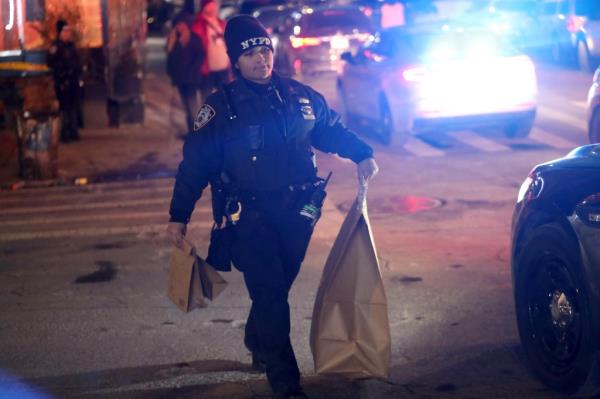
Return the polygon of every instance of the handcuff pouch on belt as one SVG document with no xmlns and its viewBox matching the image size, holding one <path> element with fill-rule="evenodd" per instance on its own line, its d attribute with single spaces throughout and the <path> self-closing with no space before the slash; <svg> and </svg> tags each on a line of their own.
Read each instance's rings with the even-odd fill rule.
<svg viewBox="0 0 600 399">
<path fill-rule="evenodd" d="M 241 211 L 241 204 L 238 200 L 234 187 L 224 172 L 218 178 L 211 181 L 212 206 L 214 223 L 211 232 L 208 254 L 206 261 L 217 270 L 222 271 L 231 271 L 231 249 L 233 237 L 233 227 L 239 219 Z"/>
</svg>

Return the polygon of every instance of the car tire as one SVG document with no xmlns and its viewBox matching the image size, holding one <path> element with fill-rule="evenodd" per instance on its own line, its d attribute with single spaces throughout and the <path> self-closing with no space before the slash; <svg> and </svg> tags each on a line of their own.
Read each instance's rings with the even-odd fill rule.
<svg viewBox="0 0 600 399">
<path fill-rule="evenodd" d="M 577 392 L 584 384 L 592 367 L 594 352 L 592 337 L 590 306 L 579 257 L 575 249 L 569 247 L 570 239 L 558 224 L 547 224 L 533 230 L 525 241 L 516 261 L 515 278 L 515 304 L 518 329 L 523 349 L 528 363 L 532 370 L 542 382 L 551 388 L 568 394 Z"/>
<path fill-rule="evenodd" d="M 588 131 L 589 139 L 590 143 L 600 143 L 600 109 L 596 109 L 593 114 L 593 115 L 589 124 L 589 133 Z"/>
<path fill-rule="evenodd" d="M 528 118 L 519 120 L 512 122 L 506 126 L 505 131 L 506 136 L 512 138 L 523 138 L 528 136 L 531 131 L 533 127 L 534 121 L 533 116 Z"/>
<path fill-rule="evenodd" d="M 561 44 L 557 37 L 553 37 L 551 47 L 551 58 L 554 63 L 559 64 L 563 63 L 565 58 L 564 54 L 565 52 L 562 45 Z"/>
<path fill-rule="evenodd" d="M 570 68 L 574 67 L 577 62 L 577 48 L 573 47 L 573 46 L 563 42 L 559 41 L 558 38 L 554 38 L 552 44 L 551 53 L 552 51 L 552 59 L 554 63 Z"/>
<path fill-rule="evenodd" d="M 402 129 L 395 125 L 393 116 L 387 100 L 382 96 L 380 99 L 380 109 L 379 126 L 378 131 L 380 140 L 384 145 L 388 146 L 392 144 L 399 146 L 403 146 L 408 140 L 411 134 L 411 132 L 405 129 Z"/>
<path fill-rule="evenodd" d="M 336 85 L 336 90 L 338 111 L 340 115 L 341 121 L 346 127 L 350 127 L 352 121 L 352 117 L 350 113 L 349 109 L 347 105 L 346 95 L 341 83 L 339 81 Z"/>
<path fill-rule="evenodd" d="M 390 145 L 392 141 L 393 129 L 394 131 L 392 115 L 386 100 L 382 98 L 380 106 L 380 138 L 381 142 L 385 145 Z"/>
<path fill-rule="evenodd" d="M 577 44 L 577 61 L 579 69 L 583 72 L 589 73 L 593 71 L 593 63 L 588 49 L 586 44 L 583 40 L 579 40 Z"/>
</svg>

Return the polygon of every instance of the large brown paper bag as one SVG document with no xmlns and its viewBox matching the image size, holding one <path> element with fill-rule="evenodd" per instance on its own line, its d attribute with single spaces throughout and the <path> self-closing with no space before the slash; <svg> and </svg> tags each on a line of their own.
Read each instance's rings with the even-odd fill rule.
<svg viewBox="0 0 600 399">
<path fill-rule="evenodd" d="M 175 247 L 171 255 L 169 275 L 167 291 L 167 295 L 179 308 L 185 312 L 189 312 L 197 307 L 202 307 L 206 306 L 202 293 L 202 288 L 197 263 L 197 259 L 194 246 L 186 240 L 184 240 L 182 249 Z"/>
<path fill-rule="evenodd" d="M 225 289 L 228 283 L 216 270 L 216 269 L 206 262 L 206 261 L 199 257 L 197 257 L 197 261 L 199 272 L 203 295 L 212 301 Z"/>
<path fill-rule="evenodd" d="M 314 359 L 315 371 L 322 374 L 343 374 L 351 376 L 364 376 L 387 377 L 389 373 L 391 350 L 391 342 L 386 298 L 369 221 L 363 192 L 355 202 L 342 225 L 325 265 L 314 305 L 310 337 L 310 344 Z"/>
</svg>

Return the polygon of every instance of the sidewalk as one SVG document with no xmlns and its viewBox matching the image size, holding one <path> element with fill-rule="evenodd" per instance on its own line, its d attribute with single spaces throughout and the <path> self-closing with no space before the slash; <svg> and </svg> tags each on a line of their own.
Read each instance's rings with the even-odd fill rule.
<svg viewBox="0 0 600 399">
<path fill-rule="evenodd" d="M 0 169 L 0 188 L 5 189 L 10 186 L 22 182 L 27 186 L 55 184 L 71 184 L 78 178 L 87 178 L 88 180 L 129 179 L 145 176 L 172 175 L 176 169 L 181 157 L 182 140 L 176 138 L 177 130 L 171 131 L 163 124 L 151 123 L 147 122 L 149 118 L 160 118 L 159 110 L 146 105 L 146 122 L 142 125 L 124 125 L 117 129 L 94 126 L 86 127 L 80 131 L 81 141 L 64 144 L 60 142 L 58 161 L 59 174 L 57 179 L 51 182 L 37 181 L 22 181 L 18 176 L 18 165 L 15 133 L 8 131 L 0 132 Z M 85 111 L 86 115 L 104 113 L 104 104 L 95 101 L 86 104 Z"/>
<path fill-rule="evenodd" d="M 170 176 L 174 174 L 181 157 L 182 140 L 176 137 L 183 132 L 184 117 L 176 93 L 164 71 L 160 61 L 164 58 L 163 44 L 159 38 L 150 38 L 146 47 L 146 74 L 144 80 L 145 116 L 143 124 L 129 125 L 122 125 L 118 128 L 109 128 L 105 108 L 105 98 L 101 88 L 94 87 L 86 88 L 84 111 L 85 128 L 80 130 L 81 139 L 77 142 L 59 143 L 58 168 L 58 178 L 52 181 L 25 181 L 18 176 L 18 159 L 16 144 L 16 134 L 7 127 L 0 131 L 0 190 L 73 183 L 77 182 L 92 181 L 115 180 L 124 180 L 148 177 Z"/>
</svg>

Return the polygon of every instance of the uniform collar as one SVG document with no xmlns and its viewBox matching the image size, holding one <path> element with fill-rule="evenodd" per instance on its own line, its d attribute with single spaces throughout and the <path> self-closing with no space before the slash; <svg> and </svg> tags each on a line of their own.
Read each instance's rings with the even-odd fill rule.
<svg viewBox="0 0 600 399">
<path fill-rule="evenodd" d="M 241 101 L 256 100 L 262 96 L 250 87 L 252 83 L 242 78 L 237 78 L 232 84 L 231 88 L 234 93 L 237 99 Z M 272 72 L 271 84 L 275 85 L 280 92 L 285 96 L 289 91 L 288 85 L 285 82 L 276 72 Z"/>
</svg>

